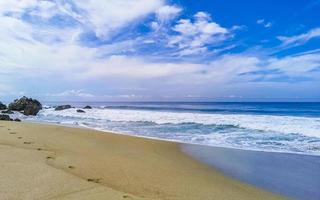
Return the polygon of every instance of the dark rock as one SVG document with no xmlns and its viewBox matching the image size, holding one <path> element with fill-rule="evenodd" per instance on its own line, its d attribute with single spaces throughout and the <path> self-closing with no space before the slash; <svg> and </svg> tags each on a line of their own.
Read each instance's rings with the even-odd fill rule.
<svg viewBox="0 0 320 200">
<path fill-rule="evenodd" d="M 5 121 L 12 121 L 12 120 L 9 115 L 0 115 L 0 120 Z"/>
<path fill-rule="evenodd" d="M 40 110 L 41 109 L 38 104 L 30 104 L 26 105 L 26 106 L 24 110 L 24 114 L 27 115 L 37 115 L 37 114 Z"/>
<path fill-rule="evenodd" d="M 92 109 L 92 107 L 88 105 L 83 108 L 84 109 Z"/>
<path fill-rule="evenodd" d="M 55 109 L 55 111 L 58 111 L 72 108 L 71 105 L 59 105 L 61 106 L 57 106 Z"/>
<path fill-rule="evenodd" d="M 21 120 L 17 118 L 12 121 L 21 122 Z"/>
<path fill-rule="evenodd" d="M 18 100 L 13 101 L 15 102 L 9 104 L 9 110 L 20 111 L 25 115 L 36 115 L 42 108 L 42 106 L 40 102 L 34 99 L 28 98 L 24 96 Z"/>
<path fill-rule="evenodd" d="M 0 110 L 4 110 L 7 109 L 7 106 L 1 102 L 0 103 Z"/>
<path fill-rule="evenodd" d="M 10 110 L 4 110 L 2 111 L 1 112 L 1 113 L 6 114 L 14 114 L 14 112 Z"/>
<path fill-rule="evenodd" d="M 80 113 L 85 113 L 85 111 L 80 109 L 78 109 L 77 112 Z"/>
</svg>

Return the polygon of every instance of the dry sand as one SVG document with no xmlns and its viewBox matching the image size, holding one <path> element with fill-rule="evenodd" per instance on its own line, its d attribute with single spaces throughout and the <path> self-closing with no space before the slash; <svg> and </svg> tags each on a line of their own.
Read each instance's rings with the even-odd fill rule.
<svg viewBox="0 0 320 200">
<path fill-rule="evenodd" d="M 253 199 L 281 199 L 281 197 L 254 187 L 226 177 L 217 171 L 194 160 L 181 152 L 179 144 L 175 143 L 134 137 L 78 128 L 72 128 L 50 125 L 43 125 L 27 123 L 9 122 L 0 122 L 0 200 L 7 200 L 46 200 L 52 199 L 75 200 L 89 200 L 146 199 L 172 199 L 187 200 L 242 199 L 248 200 Z"/>
</svg>

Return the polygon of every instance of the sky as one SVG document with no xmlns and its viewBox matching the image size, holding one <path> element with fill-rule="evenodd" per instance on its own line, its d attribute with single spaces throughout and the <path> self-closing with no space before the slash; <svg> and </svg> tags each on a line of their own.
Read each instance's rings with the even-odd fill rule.
<svg viewBox="0 0 320 200">
<path fill-rule="evenodd" d="M 0 0 L 0 101 L 8 101 L 24 95 L 46 101 L 320 101 L 320 0 L 293 1 L 289 0 L 276 1 L 234 0 L 113 0 Z"/>
</svg>

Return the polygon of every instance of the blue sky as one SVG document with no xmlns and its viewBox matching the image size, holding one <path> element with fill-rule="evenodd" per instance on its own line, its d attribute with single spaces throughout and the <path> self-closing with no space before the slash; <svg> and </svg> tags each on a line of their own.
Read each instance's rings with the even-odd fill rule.
<svg viewBox="0 0 320 200">
<path fill-rule="evenodd" d="M 24 95 L 46 100 L 103 101 L 320 101 L 320 0 L 293 1 L 213 0 L 194 1 L 190 0 L 168 1 L 160 0 L 56 0 L 0 0 L 0 100 L 5 101 Z"/>
</svg>

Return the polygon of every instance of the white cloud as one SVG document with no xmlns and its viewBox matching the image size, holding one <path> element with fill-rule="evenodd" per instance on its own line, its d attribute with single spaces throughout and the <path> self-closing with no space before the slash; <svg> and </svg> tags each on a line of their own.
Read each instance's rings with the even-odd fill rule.
<svg viewBox="0 0 320 200">
<path fill-rule="evenodd" d="M 35 1 L 30 0 L 20 1 L 2 0 L 0 4 L 0 65 L 1 71 L 6 73 L 0 80 L 0 93 L 8 91 L 5 86 L 9 79 L 13 80 L 34 81 L 39 78 L 48 79 L 48 84 L 57 83 L 57 78 L 62 81 L 67 81 L 79 83 L 102 82 L 112 79 L 122 83 L 124 88 L 129 86 L 135 88 L 139 87 L 148 88 L 151 92 L 159 85 L 163 88 L 174 88 L 180 86 L 190 86 L 198 85 L 206 89 L 230 84 L 237 81 L 244 83 L 248 82 L 254 78 L 263 76 L 268 77 L 284 75 L 291 77 L 305 76 L 315 78 L 320 73 L 310 73 L 319 66 L 320 56 L 319 52 L 295 56 L 289 56 L 282 58 L 260 58 L 256 56 L 240 55 L 226 55 L 199 63 L 178 60 L 170 61 L 162 57 L 142 56 L 133 53 L 129 55 L 123 53 L 136 49 L 137 45 L 142 45 L 133 39 L 92 47 L 84 46 L 79 43 L 79 35 L 85 31 L 91 30 L 101 37 L 108 38 L 112 32 L 120 30 L 124 27 L 136 22 L 149 13 L 155 14 L 158 18 L 158 22 L 174 19 L 181 11 L 179 7 L 173 6 L 165 6 L 162 1 L 138 1 L 137 5 L 124 5 L 123 1 L 99 1 L 95 6 L 91 0 L 84 1 L 76 4 L 80 8 L 87 2 L 88 6 L 78 13 L 73 10 L 69 4 L 58 2 L 54 5 L 50 3 L 39 4 Z M 167 35 L 172 52 L 178 51 L 178 55 L 198 55 L 208 51 L 208 45 L 218 44 L 229 38 L 231 30 L 223 27 L 211 19 L 210 15 L 204 12 L 199 12 L 191 19 L 181 19 L 172 28 L 173 35 Z M 31 10 L 32 16 L 47 20 L 56 15 L 67 15 L 78 21 L 80 25 L 65 27 L 47 25 L 41 26 L 24 21 L 21 17 L 26 9 Z M 97 97 L 92 94 L 79 90 L 69 90 L 59 93 L 46 95 L 58 97 L 68 96 L 88 98 Z M 259 70 L 277 70 L 280 74 L 273 75 L 257 74 L 242 76 Z M 159 42 L 154 38 L 141 38 L 146 44 L 153 44 Z M 7 11 L 13 12 L 13 15 L 5 15 Z M 300 36 L 295 42 L 305 40 Z M 140 95 L 130 91 L 126 94 Z M 103 9 L 108 4 L 108 13 Z M 110 87 L 117 87 L 116 83 Z M 147 79 L 148 85 L 144 84 Z M 189 87 L 179 87 L 187 89 Z"/>
<path fill-rule="evenodd" d="M 24 21 L 21 16 L 28 10 L 32 16 L 37 17 L 43 20 L 47 20 L 53 16 L 66 13 L 76 18 L 80 21 L 90 21 L 90 23 L 95 24 L 94 31 L 103 31 L 103 34 L 108 35 L 110 30 L 116 29 L 129 23 L 133 20 L 145 15 L 153 10 L 154 12 L 164 4 L 159 0 L 145 1 L 141 0 L 133 1 L 94 1 L 86 1 L 87 5 L 86 10 L 82 12 L 89 16 L 77 16 L 67 3 L 63 4 L 59 2 L 43 1 L 37 4 L 37 1 L 28 0 L 24 1 L 13 0 L 0 2 L 0 23 L 1 27 L 0 34 L 0 63 L 2 70 L 15 75 L 19 70 L 19 74 L 39 76 L 45 74 L 55 74 L 65 70 L 66 77 L 73 71 L 79 71 L 78 73 L 88 71 L 93 72 L 87 68 L 94 68 L 94 66 L 102 66 L 104 62 L 108 65 L 108 61 L 114 59 L 101 59 L 98 57 L 105 57 L 109 54 L 115 53 L 116 54 L 122 51 L 128 51 L 131 44 L 132 45 L 131 41 L 124 41 L 98 47 L 89 47 L 83 46 L 77 42 L 79 35 L 87 28 L 82 26 L 58 27 L 49 25 L 42 26 Z M 85 1 L 78 1 L 79 7 L 84 6 Z M 16 15 L 4 15 L 9 12 L 14 12 Z M 122 74 L 126 74 L 125 70 L 121 70 L 114 69 L 113 71 L 123 71 Z M 54 10 L 54 12 L 45 12 L 49 10 Z M 97 18 L 98 21 L 93 21 Z"/>
<path fill-rule="evenodd" d="M 319 68 L 320 70 L 320 53 L 315 53 L 313 54 L 308 54 L 296 56 L 288 56 L 284 58 L 278 59 L 280 58 L 273 58 L 269 59 L 269 63 L 268 68 L 271 69 L 278 69 L 285 73 L 286 75 L 291 76 L 316 75 L 310 71 L 315 70 L 313 69 Z"/>
<path fill-rule="evenodd" d="M 283 45 L 287 46 L 288 45 L 294 45 L 294 46 L 303 44 L 314 38 L 320 37 L 320 28 L 314 28 L 305 33 L 299 35 L 289 36 L 291 37 L 283 36 L 278 36 L 278 38 L 281 42 L 282 40 Z"/>
<path fill-rule="evenodd" d="M 74 39 L 79 33 L 78 28 L 72 29 L 57 30 L 38 28 L 31 25 L 18 19 L 9 17 L 1 17 L 1 22 L 3 29 L 0 30 L 0 35 L 1 39 L 0 46 L 0 63 L 2 70 L 12 74 L 19 74 L 27 76 L 41 76 L 59 74 L 59 78 L 70 78 L 71 73 L 75 79 L 76 77 L 84 79 L 98 77 L 117 75 L 117 76 L 143 78 L 158 77 L 170 75 L 178 73 L 180 68 L 188 72 L 193 69 L 195 65 L 191 64 L 187 64 L 181 68 L 181 66 L 174 63 L 154 63 L 145 61 L 143 58 L 123 56 L 105 56 L 105 54 L 120 51 L 127 48 L 131 45 L 130 41 L 97 47 L 86 47 L 78 45 Z M 40 36 L 47 39 L 49 38 L 62 37 L 63 42 L 55 43 L 39 41 L 32 37 L 36 35 L 38 40 Z"/>
<path fill-rule="evenodd" d="M 167 28 L 168 24 L 170 24 L 171 21 L 179 15 L 182 10 L 180 7 L 173 5 L 167 5 L 160 7 L 155 13 L 156 19 L 150 23 L 150 27 L 156 32 L 159 32 L 161 28 Z"/>
<path fill-rule="evenodd" d="M 55 97 L 74 97 L 89 98 L 96 97 L 93 94 L 84 92 L 81 90 L 69 90 L 59 93 L 47 93 L 46 96 Z"/>
<path fill-rule="evenodd" d="M 189 19 L 183 19 L 179 20 L 177 24 L 173 28 L 173 32 L 174 30 L 177 34 L 170 37 L 168 45 L 172 47 L 177 46 L 180 50 L 179 55 L 183 56 L 196 54 L 207 51 L 206 45 L 218 43 L 226 39 L 229 32 L 226 28 L 221 27 L 218 23 L 212 22 L 211 18 L 209 14 L 204 12 L 199 12 L 194 15 L 194 22 Z"/>
<path fill-rule="evenodd" d="M 58 0 L 51 1 L 41 0 L 2 0 L 0 3 L 0 13 L 9 13 L 18 17 L 21 17 L 26 11 L 31 16 L 38 17 L 43 20 L 47 20 L 56 15 L 63 15 L 68 16 L 79 22 L 84 28 L 93 31 L 96 35 L 98 37 L 102 39 L 108 39 L 116 32 L 120 29 L 133 23 L 149 14 L 157 12 L 160 18 L 171 17 L 175 11 L 176 13 L 178 8 L 169 6 L 165 8 L 165 4 L 164 0 L 107 0 L 109 1 L 101 0 L 72 0 L 71 2 Z"/>
<path fill-rule="evenodd" d="M 59 14 L 58 6 L 53 2 L 49 1 L 38 1 L 36 5 L 34 6 L 32 12 L 31 10 L 30 15 L 39 17 L 45 19 L 49 19 L 54 16 L 58 14 Z"/>
<path fill-rule="evenodd" d="M 2 0 L 4 1 L 0 1 L 0 11 L 1 13 L 9 11 L 12 12 L 16 12 L 18 13 L 29 7 L 33 7 L 37 5 L 37 0 L 26 0 L 22 1 L 16 0 Z"/>
<path fill-rule="evenodd" d="M 176 17 L 182 10 L 180 7 L 174 6 L 166 5 L 162 7 L 157 10 L 156 13 L 157 20 L 161 22 L 168 21 Z"/>
<path fill-rule="evenodd" d="M 267 22 L 263 19 L 259 19 L 258 21 L 257 19 L 257 24 L 261 25 L 266 28 L 268 28 L 272 27 L 273 24 L 271 22 Z"/>
<path fill-rule="evenodd" d="M 138 19 L 144 17 L 149 14 L 155 12 L 164 5 L 164 0 L 109 0 L 78 0 L 74 1 L 75 5 L 83 12 L 81 12 L 83 23 L 84 23 L 95 31 L 96 35 L 100 38 L 108 38 L 115 32 Z"/>
<path fill-rule="evenodd" d="M 1 69 L 9 73 L 40 76 L 48 74 L 52 75 L 56 75 L 62 78 L 70 79 L 70 75 L 75 79 L 92 79 L 110 77 L 125 77 L 131 79 L 167 78 L 172 82 L 186 83 L 195 81 L 200 83 L 211 82 L 226 82 L 238 79 L 239 74 L 257 70 L 261 70 L 262 65 L 266 70 L 277 69 L 283 73 L 290 76 L 296 76 L 305 74 L 319 65 L 320 57 L 318 53 L 299 56 L 290 56 L 279 59 L 267 59 L 267 65 L 265 60 L 254 56 L 234 55 L 227 55 L 206 64 L 202 64 L 186 62 L 163 62 L 154 61 L 141 57 L 120 55 L 108 56 L 100 56 L 109 51 L 112 52 L 117 48 L 128 48 L 128 43 L 118 44 L 92 48 L 80 46 L 74 41 L 74 35 L 78 35 L 78 29 L 67 29 L 63 35 L 65 40 L 61 43 L 55 44 L 51 44 L 40 42 L 32 38 L 32 36 L 39 33 L 38 29 L 16 18 L 1 17 L 2 27 L 0 31 L 1 42 L 0 43 L 0 63 Z M 216 29 L 200 25 L 202 34 L 222 34 L 227 33 L 227 29 Z M 186 48 L 182 50 L 197 51 L 206 50 L 202 43 L 195 45 L 191 45 L 194 41 L 189 41 L 192 48 Z M 189 33 L 182 27 L 186 24 L 178 28 L 181 34 L 187 37 Z M 207 15 L 199 14 L 197 18 L 208 19 Z M 54 31 L 48 33 L 55 35 L 61 33 Z M 198 33 L 197 28 L 193 33 Z M 195 25 L 191 23 L 191 28 Z M 190 33 L 192 37 L 195 34 Z"/>
<path fill-rule="evenodd" d="M 197 64 L 187 63 L 181 63 L 159 62 L 148 62 L 145 58 L 122 56 L 111 56 L 111 57 L 97 61 L 87 65 L 88 66 L 85 72 L 79 75 L 82 78 L 107 77 L 118 76 L 124 76 L 130 78 L 146 79 L 171 76 L 185 74 L 191 74 L 197 71 L 201 65 Z"/>
<path fill-rule="evenodd" d="M 297 78 L 308 78 L 320 81 L 320 53 L 313 53 L 315 54 L 310 54 L 295 56 L 289 56 L 282 58 L 261 58 L 257 56 L 241 55 L 225 55 L 204 65 L 198 66 L 198 70 L 193 73 L 188 75 L 188 79 L 186 81 L 183 77 L 180 81 L 191 82 L 194 84 L 201 84 L 210 85 L 210 83 L 219 85 L 224 84 L 231 84 L 235 82 L 240 83 L 246 83 L 256 79 L 260 79 L 260 82 L 276 82 L 280 80 L 285 82 Z M 318 69 L 318 73 L 314 71 Z"/>
</svg>

